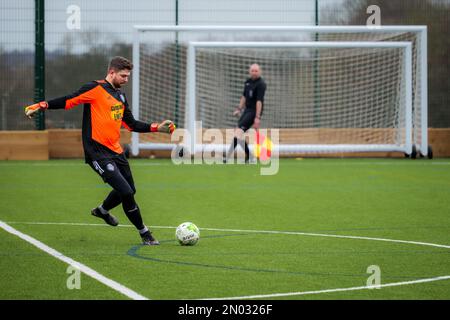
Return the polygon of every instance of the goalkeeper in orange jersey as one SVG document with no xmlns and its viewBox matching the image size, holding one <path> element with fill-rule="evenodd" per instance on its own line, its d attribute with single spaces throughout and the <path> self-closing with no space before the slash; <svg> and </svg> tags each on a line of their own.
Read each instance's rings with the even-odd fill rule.
<svg viewBox="0 0 450 320">
<path fill-rule="evenodd" d="M 121 204 L 126 215 L 137 229 L 145 245 L 159 245 L 158 241 L 152 235 L 149 229 L 144 225 L 140 211 L 134 197 L 136 190 L 129 164 L 119 143 L 121 125 L 131 131 L 140 132 L 163 132 L 171 134 L 175 129 L 174 123 L 168 119 L 160 123 L 153 123 L 149 124 L 135 119 L 132 114 L 124 93 L 120 91 L 121 86 L 128 82 L 133 65 L 130 61 L 122 57 L 114 57 L 110 62 L 105 80 L 92 81 L 86 84 L 73 94 L 47 101 L 43 101 L 25 108 L 25 113 L 30 119 L 38 110 L 55 109 L 68 109 L 84 103 L 83 115 L 82 138 L 85 157 L 85 162 L 91 166 L 102 178 L 108 184 L 113 188 L 101 205 L 91 210 L 91 214 L 102 219 L 108 224 L 114 226 L 118 225 L 118 219 L 110 214 L 110 210 Z"/>
</svg>

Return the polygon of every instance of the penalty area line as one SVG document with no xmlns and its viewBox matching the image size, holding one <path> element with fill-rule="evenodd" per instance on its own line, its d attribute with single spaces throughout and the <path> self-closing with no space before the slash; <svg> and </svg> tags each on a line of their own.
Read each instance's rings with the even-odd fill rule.
<svg viewBox="0 0 450 320">
<path fill-rule="evenodd" d="M 28 235 L 21 232 L 0 220 L 0 227 L 7 232 L 18 237 L 50 255 L 59 260 L 65 263 L 78 269 L 85 274 L 94 279 L 114 290 L 134 300 L 149 300 L 149 298 L 143 296 L 136 292 L 113 280 L 99 273 L 93 269 L 83 264 L 68 257 L 38 240 Z"/>
</svg>

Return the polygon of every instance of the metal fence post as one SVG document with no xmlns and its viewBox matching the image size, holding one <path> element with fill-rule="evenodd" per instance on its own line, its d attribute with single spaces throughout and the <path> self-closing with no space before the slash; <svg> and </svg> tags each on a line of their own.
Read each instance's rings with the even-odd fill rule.
<svg viewBox="0 0 450 320">
<path fill-rule="evenodd" d="M 45 14 L 45 0 L 35 0 L 35 67 L 34 84 L 35 88 L 34 93 L 34 101 L 37 102 L 45 100 L 45 33 L 44 26 L 45 22 L 44 18 Z M 45 130 L 45 114 L 41 111 L 35 119 L 36 130 Z"/>
</svg>

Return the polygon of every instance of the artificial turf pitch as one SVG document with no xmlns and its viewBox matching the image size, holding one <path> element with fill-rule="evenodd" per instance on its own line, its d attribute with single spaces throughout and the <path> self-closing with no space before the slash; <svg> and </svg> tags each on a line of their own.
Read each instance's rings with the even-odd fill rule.
<svg viewBox="0 0 450 320">
<path fill-rule="evenodd" d="M 110 190 L 83 160 L 16 161 L 0 161 L 0 220 L 119 283 L 150 299 L 191 299 L 262 296 L 266 299 L 450 299 L 450 279 L 421 283 L 413 281 L 450 275 L 450 161 L 446 159 L 425 160 L 393 159 L 282 159 L 277 175 L 261 176 L 259 165 L 173 165 L 170 160 L 130 160 L 137 189 L 136 197 L 145 222 L 161 242 L 161 246 L 145 247 L 140 245 L 140 238 L 119 207 L 111 211 L 120 221 L 121 227 L 106 226 L 101 219 L 90 216 L 90 209 L 99 204 Z M 67 265 L 17 237 L 0 229 L 0 299 L 128 299 L 124 295 L 81 273 L 80 289 L 67 289 Z M 193 221 L 201 230 L 201 241 L 194 247 L 182 247 L 174 240 L 175 227 L 185 221 Z M 379 268 L 382 288 L 350 290 L 345 288 L 365 287 L 373 273 L 367 271 L 370 265 Z M 380 239 L 401 240 L 406 242 L 384 241 Z M 344 289 L 330 292 L 322 292 L 329 289 Z"/>
</svg>

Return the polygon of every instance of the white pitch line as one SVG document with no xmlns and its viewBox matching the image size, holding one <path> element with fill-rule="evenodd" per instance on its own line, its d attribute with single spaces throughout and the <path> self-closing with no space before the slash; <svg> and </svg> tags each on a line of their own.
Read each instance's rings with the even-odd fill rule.
<svg viewBox="0 0 450 320">
<path fill-rule="evenodd" d="M 409 285 L 423 283 L 446 280 L 450 279 L 450 275 L 442 276 L 431 278 L 400 282 L 383 284 L 371 287 L 369 286 L 364 286 L 344 288 L 329 289 L 313 291 L 294 292 L 282 293 L 268 294 L 258 295 L 238 296 L 232 297 L 212 298 L 198 299 L 201 300 L 231 300 L 254 299 L 272 298 L 279 297 L 296 296 L 305 295 L 309 295 L 325 293 L 342 292 L 350 291 L 363 290 L 377 288 L 391 287 Z"/>
<path fill-rule="evenodd" d="M 450 249 L 450 245 L 445 245 L 432 243 L 413 241 L 392 239 L 369 237 L 327 234 L 283 231 L 259 230 L 235 229 L 208 228 L 201 227 L 200 230 L 227 232 L 261 233 L 270 234 L 300 235 L 307 236 L 325 237 L 374 241 L 378 241 L 426 246 Z M 357 286 L 359 287 L 340 288 L 311 291 L 279 293 L 243 296 L 199 299 L 200 300 L 216 300 L 251 299 L 270 298 L 290 296 L 308 295 L 324 293 L 340 292 L 372 289 L 368 286 Z M 391 287 L 409 285 L 450 279 L 450 275 L 421 279 L 402 282 L 390 283 L 380 285 L 376 287 Z M 75 223 L 31 222 L 10 222 L 8 223 L 43 225 L 68 225 L 97 226 L 105 226 L 102 224 Z M 172 229 L 176 227 L 170 226 L 151 226 L 151 228 Z M 131 225 L 121 225 L 124 227 L 131 227 Z"/>
<path fill-rule="evenodd" d="M 39 249 L 56 258 L 78 269 L 82 272 L 94 279 L 102 283 L 116 291 L 134 300 L 147 300 L 149 299 L 117 282 L 104 276 L 91 268 L 64 255 L 34 238 L 15 229 L 2 221 L 0 221 L 0 227 L 6 231 L 12 234 L 33 245 Z"/>
<path fill-rule="evenodd" d="M 450 162 L 423 161 L 419 162 L 413 162 L 403 161 L 400 159 L 395 159 L 391 161 L 363 161 L 359 162 L 353 161 L 349 162 L 345 161 L 340 162 L 342 159 L 316 159 L 302 158 L 301 166 L 310 165 L 315 165 L 319 162 L 321 166 L 332 166 L 371 165 L 390 166 L 394 165 L 401 166 L 429 166 L 442 165 L 449 166 Z M 26 161 L 18 162 L 0 162 L 0 167 L 12 167 L 16 166 L 37 167 L 68 167 L 70 166 L 83 167 L 87 165 L 83 162 L 71 163 L 42 161 L 43 162 L 30 163 Z M 172 162 L 132 162 L 132 167 L 170 166 L 174 165 Z M 281 163 L 284 166 L 299 166 L 298 159 L 295 163 L 290 161 Z"/>
<path fill-rule="evenodd" d="M 389 242 L 410 244 L 426 246 L 438 247 L 443 248 L 450 249 L 450 245 L 444 245 L 431 243 L 412 241 L 391 239 L 370 237 L 341 235 L 327 234 L 314 233 L 298 232 L 280 231 L 258 230 L 225 229 L 207 228 L 200 228 L 201 230 L 220 231 L 237 232 L 260 233 L 275 234 L 296 235 L 300 235 L 322 237 L 340 238 L 347 239 L 353 239 L 364 240 Z"/>
<path fill-rule="evenodd" d="M 407 244 L 436 247 L 441 248 L 450 249 L 450 245 L 446 245 L 424 242 L 404 240 L 382 238 L 358 236 L 342 235 L 329 234 L 313 233 L 303 232 L 287 231 L 265 230 L 232 229 L 214 228 L 201 227 L 200 230 L 212 231 L 229 232 L 260 233 L 273 234 L 296 235 L 337 238 L 348 239 L 389 242 Z M 63 222 L 27 222 L 11 221 L 7 223 L 14 224 L 41 225 L 59 225 L 82 226 L 89 226 L 110 227 L 105 224 L 77 223 Z M 175 226 L 149 226 L 150 228 L 175 229 Z M 118 227 L 134 227 L 131 225 L 122 224 Z"/>
<path fill-rule="evenodd" d="M 274 234 L 301 235 L 310 236 L 355 239 L 364 240 L 379 241 L 428 246 L 450 249 L 450 245 L 445 245 L 413 241 L 379 238 L 370 237 L 352 236 L 313 233 L 295 232 L 251 230 L 230 229 L 200 228 L 203 230 L 236 232 L 256 232 Z M 199 299 L 202 300 L 232 300 L 253 299 L 257 299 L 281 297 L 291 296 L 308 295 L 324 293 L 340 292 L 360 290 L 371 289 L 369 286 L 358 286 L 360 287 L 341 288 L 312 291 L 294 292 L 243 296 Z M 402 282 L 383 284 L 376 287 L 391 287 L 409 285 L 450 279 L 450 275 Z"/>
<path fill-rule="evenodd" d="M 74 226 L 84 226 L 103 227 L 110 227 L 110 226 L 103 223 L 102 224 L 86 223 L 77 223 L 57 222 L 26 222 L 12 221 L 8 221 L 4 223 L 13 224 L 34 225 L 56 225 L 56 226 L 60 225 L 65 226 L 63 225 Z M 128 225 L 123 224 L 121 225 L 116 226 L 118 227 L 132 227 L 132 225 Z"/>
</svg>

